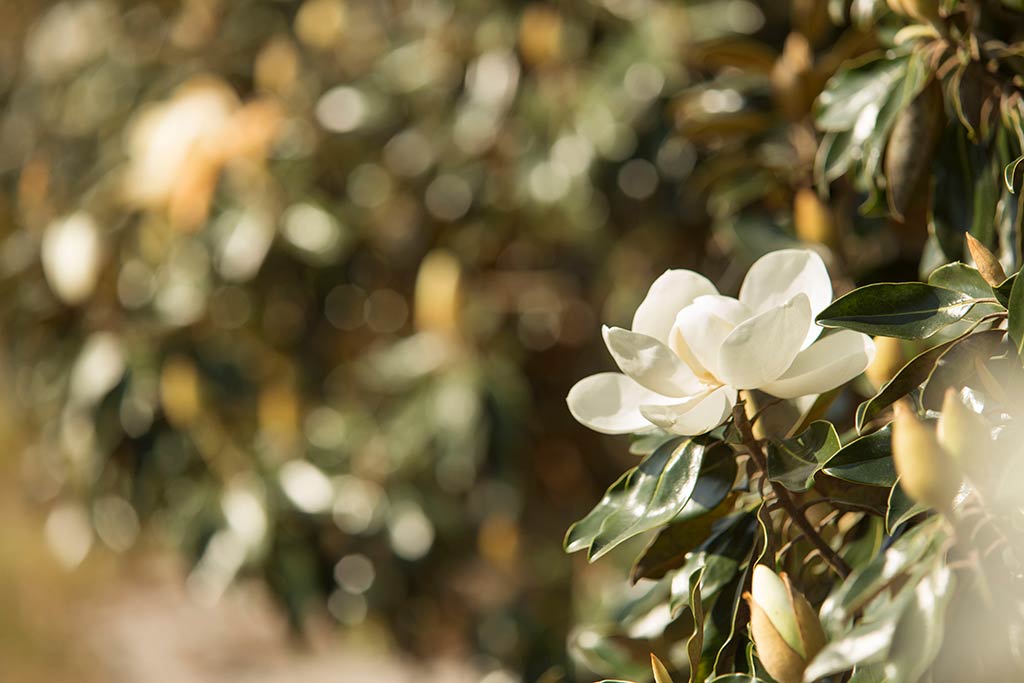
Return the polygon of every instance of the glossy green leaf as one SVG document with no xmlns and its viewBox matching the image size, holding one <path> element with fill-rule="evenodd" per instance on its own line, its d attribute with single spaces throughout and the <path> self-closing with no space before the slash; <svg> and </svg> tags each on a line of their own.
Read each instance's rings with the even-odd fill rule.
<svg viewBox="0 0 1024 683">
<path fill-rule="evenodd" d="M 847 630 L 849 620 L 864 609 L 885 587 L 913 569 L 923 558 L 936 551 L 943 541 L 944 534 L 936 532 L 940 527 L 929 520 L 909 530 L 882 553 L 878 554 L 868 565 L 858 569 L 835 588 L 822 604 L 820 611 L 823 625 L 834 639 Z"/>
<path fill-rule="evenodd" d="M 892 59 L 872 59 L 852 68 L 841 71 L 830 79 L 816 104 L 816 122 L 819 129 L 826 131 L 843 131 L 856 128 L 858 121 L 869 116 L 876 118 L 883 105 L 894 93 L 907 72 L 908 58 L 903 57 Z"/>
<path fill-rule="evenodd" d="M 955 579 L 952 570 L 936 561 L 934 568 L 922 578 L 913 591 L 911 600 L 902 613 L 895 631 L 884 668 L 887 679 L 893 681 L 917 681 L 927 670 L 938 653 L 941 646 L 945 623 L 945 611 L 953 594 Z"/>
<path fill-rule="evenodd" d="M 734 673 L 722 675 L 710 680 L 709 683 L 767 683 L 764 679 L 759 678 L 745 674 Z"/>
<path fill-rule="evenodd" d="M 1023 155 L 1016 158 L 1016 159 L 1005 166 L 1003 174 L 1004 182 L 1005 186 L 1010 193 L 1015 193 L 1014 180 L 1017 167 L 1024 159 L 1024 155 Z"/>
<path fill-rule="evenodd" d="M 892 534 L 898 526 L 921 513 L 928 511 L 930 508 L 909 498 L 897 481 L 891 489 L 885 523 L 887 532 Z"/>
<path fill-rule="evenodd" d="M 940 410 L 946 390 L 951 387 L 958 390 L 970 384 L 972 379 L 977 377 L 978 370 L 976 362 L 985 361 L 998 353 L 1005 335 L 1003 330 L 996 329 L 977 332 L 953 341 L 938 358 L 924 385 L 922 396 L 922 403 L 927 409 Z"/>
<path fill-rule="evenodd" d="M 1017 277 L 1012 287 L 1008 303 L 1008 334 L 1020 356 L 1024 350 L 1024 284 L 1021 284 L 1020 278 Z"/>
<path fill-rule="evenodd" d="M 933 170 L 934 174 L 934 191 L 932 195 L 932 228 L 947 259 L 961 259 L 964 253 L 964 233 L 969 232 L 985 244 L 992 244 L 995 236 L 995 213 L 1000 189 L 998 168 L 993 164 L 996 159 L 984 145 L 972 142 L 963 126 L 948 126 L 942 138 Z"/>
<path fill-rule="evenodd" d="M 687 652 L 690 669 L 689 683 L 697 683 L 703 679 L 700 675 L 701 663 L 701 656 L 704 640 L 704 614 L 703 603 L 700 588 L 701 581 L 704 571 L 703 567 L 689 577 L 689 606 L 692 614 L 694 627 L 691 635 L 687 642 Z"/>
<path fill-rule="evenodd" d="M 891 424 L 869 435 L 858 438 L 843 447 L 825 464 L 823 471 L 831 476 L 847 481 L 866 485 L 891 487 L 895 483 L 896 474 L 891 452 Z"/>
<path fill-rule="evenodd" d="M 657 448 L 670 441 L 678 438 L 678 435 L 672 434 L 659 429 L 647 434 L 638 436 L 630 443 L 629 452 L 633 455 L 642 456 L 646 456 L 654 452 Z"/>
<path fill-rule="evenodd" d="M 738 645 L 743 638 L 739 633 L 738 624 L 739 611 L 743 601 L 743 593 L 747 583 L 750 570 L 754 563 L 752 562 L 744 567 L 722 591 L 715 603 L 705 629 L 706 637 L 704 660 L 707 661 L 711 652 L 709 645 L 716 647 L 711 668 L 712 673 L 728 673 L 731 668 L 728 663 L 732 659 Z M 710 631 L 711 637 L 706 636 Z"/>
<path fill-rule="evenodd" d="M 1005 307 L 1009 306 L 1009 301 L 1013 285 L 1017 277 L 1017 273 L 1012 274 L 1005 281 L 993 289 L 994 294 L 1001 304 Z"/>
<path fill-rule="evenodd" d="M 748 560 L 753 549 L 755 534 L 758 524 L 755 511 L 744 511 L 730 515 L 715 524 L 710 537 L 688 557 L 682 568 L 672 578 L 670 610 L 675 614 L 688 604 L 689 596 L 689 575 L 703 567 L 701 591 L 705 600 L 709 600 L 735 577 L 740 565 Z"/>
<path fill-rule="evenodd" d="M 627 472 L 609 488 L 602 500 L 589 514 L 570 528 L 566 536 L 565 547 L 569 553 L 587 548 L 590 561 L 596 560 L 629 538 L 667 523 L 679 513 L 691 499 L 706 452 L 715 450 L 732 455 L 727 446 L 704 437 L 674 439 L 659 447 L 636 467 Z"/>
<path fill-rule="evenodd" d="M 972 298 L 989 298 L 993 296 L 993 291 L 976 268 L 959 262 L 954 262 L 942 266 L 933 271 L 928 279 L 928 284 L 960 292 Z"/>
<path fill-rule="evenodd" d="M 856 665 L 875 663 L 884 659 L 896 630 L 898 613 L 888 618 L 862 623 L 840 637 L 829 642 L 826 646 L 809 664 L 805 672 L 806 680 L 815 680 L 851 669 Z"/>
<path fill-rule="evenodd" d="M 681 566 L 685 560 L 685 555 L 707 539 L 713 523 L 731 510 L 718 508 L 733 486 L 737 470 L 736 459 L 728 449 L 713 449 L 705 455 L 696 485 L 690 499 L 665 529 L 659 532 L 636 561 L 631 576 L 634 582 L 642 578 L 660 579 L 667 571 Z M 713 510 L 717 514 L 709 515 Z"/>
<path fill-rule="evenodd" d="M 921 283 L 880 283 L 859 288 L 837 299 L 818 316 L 817 323 L 827 327 L 840 327 L 870 334 L 910 339 L 926 338 L 964 317 L 972 307 L 972 298 L 960 292 Z"/>
<path fill-rule="evenodd" d="M 909 361 L 890 381 L 883 385 L 877 394 L 860 405 L 856 415 L 856 427 L 858 432 L 895 402 L 920 387 L 928 378 L 938 359 L 956 340 L 951 340 L 923 352 Z"/>
<path fill-rule="evenodd" d="M 884 519 L 873 515 L 868 515 L 858 523 L 860 528 L 856 534 L 847 536 L 840 550 L 841 557 L 852 567 L 863 566 L 877 555 L 884 542 L 885 530 Z"/>
<path fill-rule="evenodd" d="M 887 683 L 882 665 L 878 663 L 860 665 L 854 668 L 852 675 L 847 683 Z"/>
<path fill-rule="evenodd" d="M 841 445 L 837 434 L 832 424 L 826 421 L 815 421 L 806 431 L 794 438 L 770 441 L 767 450 L 768 475 L 771 481 L 780 483 L 792 491 L 800 492 L 808 490 L 813 483 L 815 474 L 839 449 Z"/>
</svg>

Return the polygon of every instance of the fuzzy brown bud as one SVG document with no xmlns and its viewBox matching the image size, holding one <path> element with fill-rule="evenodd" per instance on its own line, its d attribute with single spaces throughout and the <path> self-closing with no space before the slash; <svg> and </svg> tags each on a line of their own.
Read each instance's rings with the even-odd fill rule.
<svg viewBox="0 0 1024 683">
<path fill-rule="evenodd" d="M 952 458 L 942 447 L 933 429 L 921 421 L 910 407 L 902 402 L 895 406 L 896 416 L 892 432 L 892 449 L 894 464 L 904 492 L 915 501 L 946 513 L 951 510 L 953 498 L 958 491 L 961 481 L 961 474 Z"/>
<path fill-rule="evenodd" d="M 751 614 L 750 622 L 751 632 L 759 658 L 766 671 L 780 683 L 801 683 L 804 670 L 809 662 L 826 644 L 825 636 L 817 616 L 810 604 L 802 594 L 795 590 L 786 575 L 779 576 L 763 564 L 754 567 L 751 592 L 746 595 Z"/>
</svg>

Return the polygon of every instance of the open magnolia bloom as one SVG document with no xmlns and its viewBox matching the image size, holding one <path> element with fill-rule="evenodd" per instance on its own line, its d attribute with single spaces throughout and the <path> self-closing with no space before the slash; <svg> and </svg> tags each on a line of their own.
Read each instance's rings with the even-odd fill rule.
<svg viewBox="0 0 1024 683">
<path fill-rule="evenodd" d="M 790 249 L 769 253 L 756 261 L 746 275 L 737 299 L 721 295 L 708 279 L 690 270 L 668 270 L 655 281 L 634 315 L 632 330 L 603 327 L 605 343 L 622 373 L 602 373 L 582 379 L 570 391 L 566 400 L 574 418 L 596 431 L 612 434 L 636 432 L 656 426 L 684 436 L 706 433 L 727 419 L 736 401 L 739 389 L 757 389 L 784 399 L 822 393 L 858 376 L 872 360 L 875 346 L 869 336 L 844 329 L 818 340 L 821 330 L 813 320 L 832 300 L 831 282 L 822 259 L 810 250 Z"/>
</svg>

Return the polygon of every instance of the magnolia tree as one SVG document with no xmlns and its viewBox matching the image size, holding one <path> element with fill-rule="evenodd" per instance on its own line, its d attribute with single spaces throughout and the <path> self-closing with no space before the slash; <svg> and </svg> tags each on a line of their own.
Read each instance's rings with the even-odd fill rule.
<svg viewBox="0 0 1024 683">
<path fill-rule="evenodd" d="M 686 270 L 669 271 L 656 280 L 633 317 L 632 330 L 604 327 L 604 340 L 621 373 L 602 373 L 581 380 L 568 394 L 569 409 L 579 422 L 599 432 L 637 435 L 631 450 L 643 459 L 611 486 L 599 504 L 567 532 L 566 548 L 595 560 L 639 534 L 656 532 L 633 565 L 633 579 L 653 580 L 651 591 L 621 617 L 626 627 L 660 618 L 681 636 L 661 654 L 689 681 L 755 682 L 970 680 L 1021 680 L 1024 609 L 1020 584 L 1024 543 L 1020 501 L 1019 409 L 1024 398 L 1024 374 L 1018 353 L 1024 338 L 1024 288 L 1005 276 L 991 252 L 974 240 L 971 247 L 978 269 L 958 262 L 937 269 L 927 283 L 869 284 L 832 301 L 832 286 L 823 261 L 813 250 L 771 252 L 753 264 L 735 298 L 721 295 L 706 278 Z M 851 414 L 846 387 L 867 369 L 879 387 Z M 943 339 L 902 365 L 899 340 Z M 670 682 L 669 666 L 652 655 L 655 681 Z"/>
</svg>

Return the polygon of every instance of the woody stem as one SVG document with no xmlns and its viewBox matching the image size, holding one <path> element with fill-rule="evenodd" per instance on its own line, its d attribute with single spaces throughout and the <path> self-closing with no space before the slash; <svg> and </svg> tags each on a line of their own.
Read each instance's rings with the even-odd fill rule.
<svg viewBox="0 0 1024 683">
<path fill-rule="evenodd" d="M 781 485 L 772 483 L 772 489 L 780 505 L 808 540 L 819 552 L 832 569 L 842 578 L 846 578 L 851 572 L 850 566 L 832 548 L 822 537 L 806 517 L 804 512 L 787 489 Z M 734 424 L 739 432 L 744 446 L 751 458 L 767 481 L 768 475 L 767 459 L 757 439 L 754 435 L 750 421 L 746 413 L 744 401 L 740 401 L 734 406 L 733 415 Z"/>
</svg>

